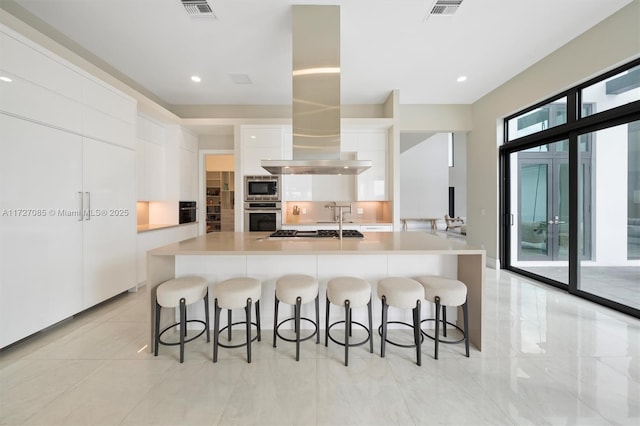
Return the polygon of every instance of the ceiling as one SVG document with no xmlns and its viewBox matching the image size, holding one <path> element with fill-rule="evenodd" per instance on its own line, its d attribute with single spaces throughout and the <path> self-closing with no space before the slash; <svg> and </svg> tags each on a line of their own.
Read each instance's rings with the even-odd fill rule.
<svg viewBox="0 0 640 426">
<path fill-rule="evenodd" d="M 341 6 L 341 100 L 343 104 L 378 104 L 383 102 L 392 90 L 398 89 L 400 104 L 470 104 L 632 1 L 628 0 L 465 0 L 453 16 L 427 16 L 435 0 L 340 0 L 336 1 L 272 0 L 208 0 L 217 18 L 189 17 L 179 0 L 0 0 L 0 6 L 21 19 L 91 60 L 169 109 L 174 105 L 290 105 L 292 96 L 291 67 L 291 4 L 337 4 Z M 235 84 L 229 74 L 247 74 L 252 84 Z M 203 80 L 196 84 L 189 79 L 198 74 Z M 460 74 L 468 77 L 462 84 L 455 81 Z"/>
</svg>

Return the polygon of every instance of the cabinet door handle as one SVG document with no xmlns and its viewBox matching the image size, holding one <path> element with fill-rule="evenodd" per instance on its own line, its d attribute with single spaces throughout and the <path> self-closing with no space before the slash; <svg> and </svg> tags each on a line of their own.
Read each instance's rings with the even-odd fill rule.
<svg viewBox="0 0 640 426">
<path fill-rule="evenodd" d="M 85 193 L 87 197 L 87 207 L 88 205 L 87 212 L 87 219 L 85 220 L 90 221 L 91 219 L 91 201 L 90 192 L 85 192 Z"/>
<path fill-rule="evenodd" d="M 78 221 L 83 221 L 84 217 L 84 198 L 83 193 L 82 191 L 78 191 L 79 199 L 80 202 L 79 215 Z"/>
</svg>

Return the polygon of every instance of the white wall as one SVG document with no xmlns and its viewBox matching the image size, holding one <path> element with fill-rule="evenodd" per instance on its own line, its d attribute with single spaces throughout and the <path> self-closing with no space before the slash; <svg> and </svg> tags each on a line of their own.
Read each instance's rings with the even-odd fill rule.
<svg viewBox="0 0 640 426">
<path fill-rule="evenodd" d="M 593 167 L 593 186 L 592 191 L 596 198 L 592 200 L 593 209 L 594 239 L 592 258 L 598 266 L 625 265 L 627 261 L 627 187 L 628 165 L 627 161 L 619 161 L 627 158 L 628 125 L 623 125 L 600 131 L 596 133 L 594 148 L 595 167 Z"/>
<path fill-rule="evenodd" d="M 456 132 L 454 135 L 454 166 L 449 168 L 449 186 L 455 187 L 455 197 L 454 202 L 455 216 L 466 218 L 467 214 L 467 136 L 466 132 Z"/>
<path fill-rule="evenodd" d="M 473 129 L 468 136 L 468 169 L 468 185 L 467 238 L 469 243 L 486 249 L 488 261 L 498 258 L 498 201 L 499 197 L 498 174 L 498 148 L 502 141 L 502 118 L 508 115 L 549 97 L 640 55 L 640 0 L 636 0 L 498 88 L 472 105 Z"/>
<path fill-rule="evenodd" d="M 198 150 L 234 150 L 234 135 L 203 135 L 198 138 Z"/>
<path fill-rule="evenodd" d="M 400 155 L 400 190 L 401 194 L 400 211 L 400 216 L 409 218 L 432 217 L 442 218 L 448 211 L 448 195 L 449 177 L 448 156 L 447 133 L 441 133 L 433 136 L 407 150 Z"/>
</svg>

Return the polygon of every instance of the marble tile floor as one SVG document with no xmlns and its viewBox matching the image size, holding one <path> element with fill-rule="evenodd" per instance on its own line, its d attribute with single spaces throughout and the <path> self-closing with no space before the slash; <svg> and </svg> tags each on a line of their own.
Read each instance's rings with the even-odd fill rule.
<svg viewBox="0 0 640 426">
<path fill-rule="evenodd" d="M 423 344 L 423 366 L 416 366 L 414 350 L 388 346 L 386 358 L 379 358 L 379 338 L 375 339 L 374 354 L 369 353 L 366 345 L 351 349 L 349 367 L 343 366 L 343 348 L 331 343 L 328 348 L 309 341 L 303 343 L 300 362 L 294 360 L 294 344 L 280 342 L 277 349 L 271 347 L 271 332 L 265 329 L 262 342 L 254 344 L 252 365 L 245 362 L 245 348 L 220 351 L 218 364 L 211 363 L 211 345 L 202 337 L 186 346 L 185 363 L 179 364 L 177 347 L 161 346 L 159 357 L 153 357 L 144 347 L 147 338 L 146 291 L 125 294 L 0 352 L 0 424 L 75 425 L 228 425 L 235 424 L 258 425 L 533 425 L 556 424 L 597 425 L 640 424 L 640 321 L 510 273 L 487 269 L 485 295 L 485 347 L 482 352 L 472 349 L 470 358 L 463 357 L 463 345 L 441 345 L 440 360 L 433 360 L 433 342 Z"/>
</svg>

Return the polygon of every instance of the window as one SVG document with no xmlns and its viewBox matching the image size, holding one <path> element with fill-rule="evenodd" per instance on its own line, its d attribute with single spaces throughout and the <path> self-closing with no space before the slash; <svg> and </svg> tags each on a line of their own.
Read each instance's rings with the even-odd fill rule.
<svg viewBox="0 0 640 426">
<path fill-rule="evenodd" d="M 586 87 L 581 91 L 582 107 L 582 118 L 587 116 L 640 100 L 640 65 L 639 65 L 615 75 L 597 82 Z M 590 105 L 590 107 L 585 108 L 585 105 Z"/>
<path fill-rule="evenodd" d="M 511 141 L 521 137 L 536 133 L 563 124 L 567 123 L 567 98 L 563 97 L 541 106 L 534 108 L 508 120 L 507 123 L 507 140 Z"/>
</svg>

